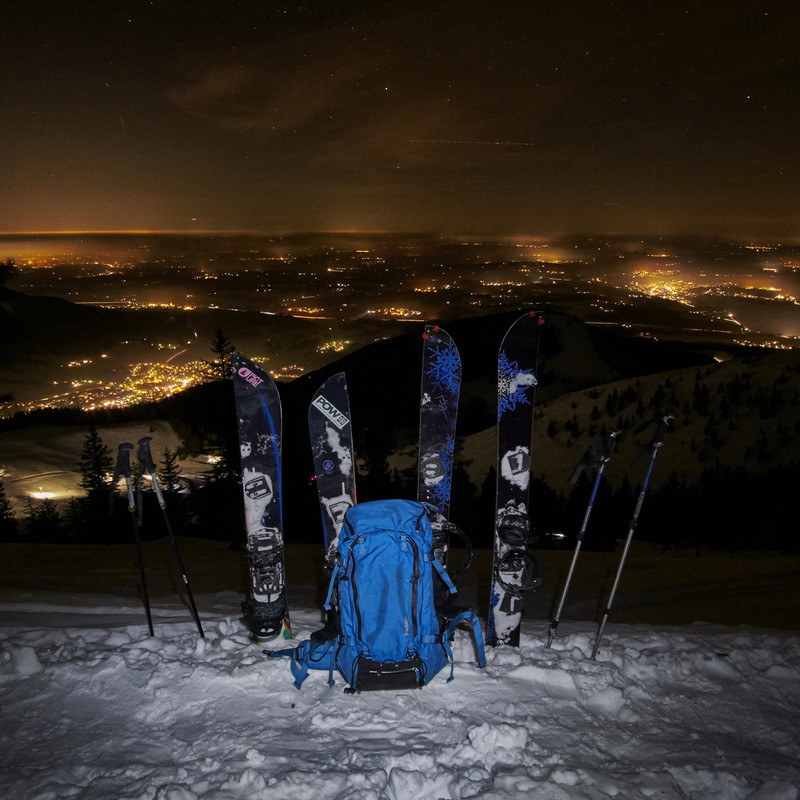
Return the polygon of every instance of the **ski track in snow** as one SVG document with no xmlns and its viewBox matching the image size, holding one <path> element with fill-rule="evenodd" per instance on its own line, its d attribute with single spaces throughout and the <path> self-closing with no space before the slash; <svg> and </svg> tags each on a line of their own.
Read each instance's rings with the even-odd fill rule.
<svg viewBox="0 0 800 800">
<path fill-rule="evenodd" d="M 1 784 L 5 798 L 48 800 L 288 798 L 383 800 L 442 798 L 703 798 L 797 800 L 800 791 L 800 635 L 785 632 L 703 625 L 664 627 L 608 625 L 596 662 L 590 658 L 596 627 L 588 623 L 564 623 L 552 649 L 544 648 L 546 623 L 523 622 L 521 649 L 489 648 L 487 668 L 477 668 L 469 633 L 458 631 L 454 644 L 455 679 L 447 684 L 447 667 L 423 690 L 345 696 L 343 680 L 328 688 L 326 672 L 312 670 L 301 691 L 295 690 L 287 659 L 267 659 L 248 636 L 236 614 L 238 595 L 226 593 L 199 598 L 206 639 L 201 640 L 187 610 L 177 605 L 154 606 L 155 638 L 147 637 L 141 608 L 109 596 L 79 597 L 56 595 L 28 596 L 0 604 Z M 293 612 L 296 642 L 318 627 L 319 613 L 308 609 Z"/>
</svg>

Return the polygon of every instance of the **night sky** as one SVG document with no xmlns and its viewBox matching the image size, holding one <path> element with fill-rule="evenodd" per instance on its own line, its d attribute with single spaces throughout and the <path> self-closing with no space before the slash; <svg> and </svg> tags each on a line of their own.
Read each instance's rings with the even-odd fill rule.
<svg viewBox="0 0 800 800">
<path fill-rule="evenodd" d="M 525 235 L 565 233 L 701 233 L 800 240 L 800 6 L 795 2 L 716 2 L 537 0 L 358 2 L 243 0 L 133 2 L 129 0 L 6 0 L 0 9 L 0 167 L 3 183 L 0 231 L 127 230 L 248 230 L 274 232 L 346 229 Z"/>
</svg>

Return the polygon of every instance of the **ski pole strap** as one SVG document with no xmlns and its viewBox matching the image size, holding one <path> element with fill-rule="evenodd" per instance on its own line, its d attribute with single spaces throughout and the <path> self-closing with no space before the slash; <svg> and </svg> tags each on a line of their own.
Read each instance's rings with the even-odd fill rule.
<svg viewBox="0 0 800 800">
<path fill-rule="evenodd" d="M 138 442 L 139 447 L 137 453 L 137 457 L 140 463 L 148 474 L 156 473 L 156 466 L 152 457 L 150 446 L 150 442 L 152 441 L 152 437 L 146 436 L 139 439 Z"/>
<path fill-rule="evenodd" d="M 130 462 L 130 453 L 134 446 L 129 443 L 121 443 L 118 448 L 118 456 L 113 478 L 115 483 L 121 477 L 130 477 L 132 473 Z"/>
</svg>

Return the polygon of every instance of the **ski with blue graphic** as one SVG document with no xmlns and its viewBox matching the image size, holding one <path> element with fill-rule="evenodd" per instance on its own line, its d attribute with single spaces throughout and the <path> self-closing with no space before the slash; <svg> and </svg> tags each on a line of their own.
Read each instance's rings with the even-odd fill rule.
<svg viewBox="0 0 800 800">
<path fill-rule="evenodd" d="M 336 562 L 337 546 L 346 511 L 356 503 L 356 486 L 353 444 L 349 400 L 345 372 L 334 375 L 324 382 L 314 395 L 308 409 L 308 426 L 321 512 L 326 555 L 324 565 L 327 573 L 331 574 Z"/>
<path fill-rule="evenodd" d="M 456 423 L 462 373 L 461 359 L 457 348 L 449 335 L 437 325 L 426 325 L 423 335 L 423 350 L 421 388 L 417 501 L 431 506 L 436 510 L 431 520 L 437 557 L 444 564 L 446 560 L 448 539 L 446 534 L 449 522 Z"/>
<path fill-rule="evenodd" d="M 247 539 L 246 556 L 251 579 L 250 594 L 242 604 L 243 617 L 250 632 L 257 639 L 268 639 L 280 636 L 290 640 L 291 631 L 286 597 L 282 502 L 281 447 L 282 417 L 280 397 L 275 383 L 259 366 L 237 353 L 232 353 L 231 359 L 238 426 Z"/>
<path fill-rule="evenodd" d="M 541 583 L 536 562 L 530 550 L 535 541 L 530 520 L 529 491 L 535 391 L 537 380 L 539 346 L 544 316 L 535 312 L 531 312 L 517 319 L 507 331 L 500 348 L 498 366 L 497 483 L 492 576 L 487 633 L 487 644 L 519 646 L 523 592 L 537 587 Z"/>
</svg>

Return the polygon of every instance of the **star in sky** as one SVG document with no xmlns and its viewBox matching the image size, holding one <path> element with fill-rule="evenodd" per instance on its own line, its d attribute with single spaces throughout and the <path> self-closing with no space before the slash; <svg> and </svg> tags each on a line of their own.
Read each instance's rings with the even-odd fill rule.
<svg viewBox="0 0 800 800">
<path fill-rule="evenodd" d="M 797 235 L 797 98 L 799 13 L 787 3 L 733 0 L 704 3 L 574 2 L 321 2 L 282 5 L 251 0 L 212 4 L 184 2 L 20 2 L 12 0 L 0 11 L 5 36 L 0 77 L 4 114 L 0 150 L 6 185 L 0 217 L 5 230 L 210 229 L 274 231 L 348 229 L 495 233 L 609 232 L 690 232 L 786 236 Z"/>
</svg>

